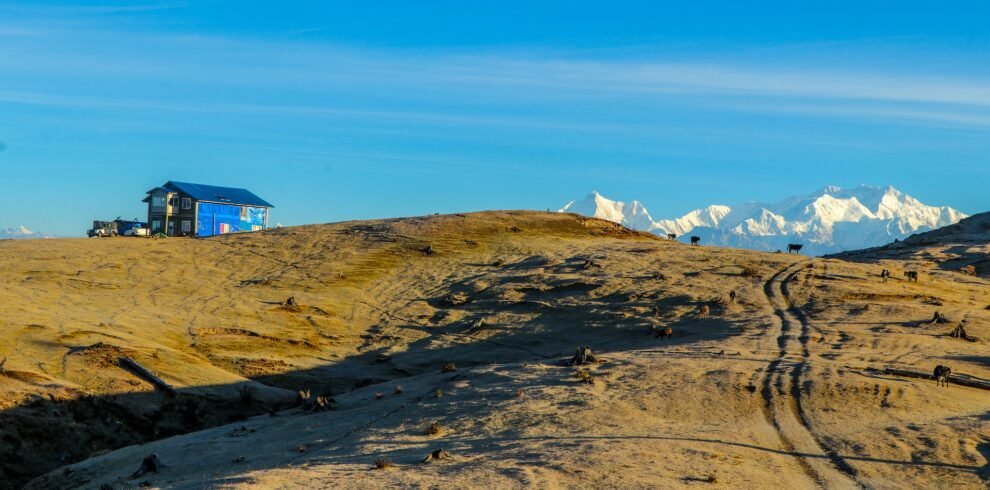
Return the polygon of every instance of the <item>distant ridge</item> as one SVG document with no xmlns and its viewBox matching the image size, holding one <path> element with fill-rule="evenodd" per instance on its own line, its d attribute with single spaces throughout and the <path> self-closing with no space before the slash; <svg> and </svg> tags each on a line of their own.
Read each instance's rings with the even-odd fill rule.
<svg viewBox="0 0 990 490">
<path fill-rule="evenodd" d="M 882 260 L 899 260 L 918 268 L 926 268 L 928 264 L 934 264 L 937 268 L 990 279 L 990 211 L 969 216 L 957 223 L 934 230 L 915 234 L 903 240 L 875 247 L 848 251 L 829 256 L 845 260 L 864 262 L 876 262 Z"/>
<path fill-rule="evenodd" d="M 682 239 L 688 234 L 699 236 L 707 244 L 772 251 L 786 249 L 787 243 L 804 243 L 804 252 L 819 255 L 878 246 L 922 232 L 957 223 L 968 216 L 948 206 L 929 206 L 891 186 L 883 187 L 862 185 L 851 189 L 828 186 L 808 195 L 791 197 L 775 203 L 747 202 L 735 206 L 713 205 L 692 211 L 678 218 L 654 220 L 640 201 L 627 203 L 611 200 L 594 191 L 580 201 L 572 201 L 559 210 L 615 221 L 633 229 L 653 232 L 662 236 L 676 232 Z"/>
</svg>

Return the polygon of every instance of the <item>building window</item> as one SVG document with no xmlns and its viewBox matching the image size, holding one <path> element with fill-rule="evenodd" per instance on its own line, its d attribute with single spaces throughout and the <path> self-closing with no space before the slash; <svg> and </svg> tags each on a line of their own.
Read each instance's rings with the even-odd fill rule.
<svg viewBox="0 0 990 490">
<path fill-rule="evenodd" d="M 191 221 L 189 220 L 183 220 L 181 224 L 181 229 L 183 233 L 190 233 L 191 231 Z"/>
<path fill-rule="evenodd" d="M 163 196 L 153 196 L 152 199 L 152 206 L 155 207 L 164 207 L 165 205 L 165 197 Z"/>
<path fill-rule="evenodd" d="M 161 220 L 156 219 L 151 221 L 151 229 L 152 233 L 160 233 L 161 231 Z"/>
<path fill-rule="evenodd" d="M 184 209 L 191 209 L 192 207 L 192 203 L 191 198 L 182 198 L 181 201 L 181 208 Z"/>
<path fill-rule="evenodd" d="M 174 207 L 179 205 L 177 204 L 179 204 L 177 196 L 169 199 L 169 205 Z"/>
</svg>

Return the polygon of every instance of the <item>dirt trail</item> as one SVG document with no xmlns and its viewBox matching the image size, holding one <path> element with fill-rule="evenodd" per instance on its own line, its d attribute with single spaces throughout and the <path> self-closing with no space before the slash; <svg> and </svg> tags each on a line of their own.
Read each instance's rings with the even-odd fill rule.
<svg viewBox="0 0 990 490">
<path fill-rule="evenodd" d="M 770 336 L 776 336 L 780 355 L 769 365 L 762 392 L 772 421 L 787 449 L 801 455 L 804 469 L 820 486 L 830 489 L 863 488 L 855 479 L 855 470 L 837 454 L 823 447 L 812 432 L 801 408 L 801 378 L 810 360 L 807 345 L 807 334 L 808 326 L 795 315 L 784 289 L 784 283 L 792 278 L 808 263 L 804 261 L 786 267 L 773 276 L 765 285 L 764 292 L 774 311 L 774 323 L 766 334 Z"/>
</svg>

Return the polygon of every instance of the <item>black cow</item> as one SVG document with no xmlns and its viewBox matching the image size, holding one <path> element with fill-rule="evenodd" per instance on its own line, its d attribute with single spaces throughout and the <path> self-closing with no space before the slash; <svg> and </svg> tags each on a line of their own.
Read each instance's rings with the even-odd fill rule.
<svg viewBox="0 0 990 490">
<path fill-rule="evenodd" d="M 949 367 L 941 365 L 937 365 L 934 370 L 933 376 L 937 382 L 937 386 L 948 386 L 949 378 L 951 374 L 951 370 Z"/>
<path fill-rule="evenodd" d="M 884 268 L 881 273 L 880 276 L 884 284 L 887 282 L 891 275 L 890 271 L 888 269 Z"/>
<path fill-rule="evenodd" d="M 675 240 L 677 238 L 677 234 L 675 233 L 668 233 L 667 236 L 667 238 L 671 240 Z"/>
<path fill-rule="evenodd" d="M 691 236 L 690 239 L 691 245 L 698 245 L 700 242 L 701 241 L 701 237 L 697 236 Z"/>
<path fill-rule="evenodd" d="M 917 283 L 918 281 L 918 271 L 905 271 L 903 275 L 907 278 L 908 282 L 913 282 Z"/>
<path fill-rule="evenodd" d="M 787 248 L 787 252 L 790 253 L 795 252 L 799 253 L 803 246 L 802 244 L 788 244 Z"/>
</svg>

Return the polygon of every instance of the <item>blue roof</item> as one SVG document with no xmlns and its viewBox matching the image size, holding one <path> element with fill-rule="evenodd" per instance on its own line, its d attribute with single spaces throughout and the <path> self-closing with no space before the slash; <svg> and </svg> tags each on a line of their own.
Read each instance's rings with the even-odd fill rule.
<svg viewBox="0 0 990 490">
<path fill-rule="evenodd" d="M 246 189 L 225 187 L 169 181 L 161 187 L 188 195 L 194 199 L 200 201 L 240 205 L 266 207 L 273 208 L 273 205 L 265 201 Z"/>
</svg>

